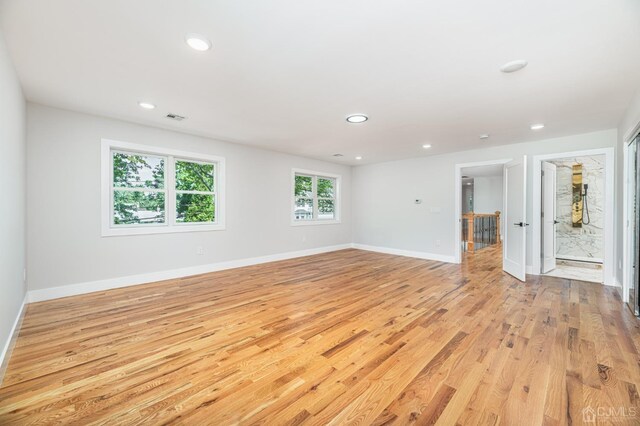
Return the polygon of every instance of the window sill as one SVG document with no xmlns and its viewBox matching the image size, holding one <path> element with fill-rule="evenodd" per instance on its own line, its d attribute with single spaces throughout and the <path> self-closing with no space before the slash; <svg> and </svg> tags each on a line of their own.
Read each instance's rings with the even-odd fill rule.
<svg viewBox="0 0 640 426">
<path fill-rule="evenodd" d="M 324 225 L 330 225 L 339 224 L 342 222 L 339 220 L 311 220 L 305 221 L 299 220 L 301 221 L 293 221 L 291 222 L 291 226 L 303 226 Z"/>
<path fill-rule="evenodd" d="M 133 235 L 142 235 L 163 234 L 172 233 L 195 232 L 201 232 L 225 230 L 225 224 L 216 224 L 206 225 L 177 225 L 171 226 L 141 227 L 131 226 L 133 227 L 112 228 L 102 229 L 102 237 L 122 236 Z"/>
</svg>

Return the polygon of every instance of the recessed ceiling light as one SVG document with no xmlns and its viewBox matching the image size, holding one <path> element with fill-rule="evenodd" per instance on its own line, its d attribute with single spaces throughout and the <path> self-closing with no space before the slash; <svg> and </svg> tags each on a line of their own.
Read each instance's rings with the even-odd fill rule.
<svg viewBox="0 0 640 426">
<path fill-rule="evenodd" d="M 137 103 L 141 108 L 151 110 L 156 108 L 157 107 L 153 104 L 148 102 L 141 101 Z"/>
<path fill-rule="evenodd" d="M 432 147 L 430 144 L 424 144 L 421 146 L 425 149 L 428 149 Z"/>
<path fill-rule="evenodd" d="M 368 120 L 368 116 L 364 114 L 352 114 L 354 115 L 350 115 L 345 119 L 350 123 L 362 123 L 367 121 Z"/>
<path fill-rule="evenodd" d="M 478 137 L 481 139 L 488 139 L 490 135 L 488 134 L 482 134 Z"/>
<path fill-rule="evenodd" d="M 471 185 L 471 183 L 469 182 L 467 183 L 465 184 L 467 185 Z"/>
<path fill-rule="evenodd" d="M 518 71 L 522 69 L 528 65 L 528 62 L 524 60 L 514 60 L 503 65 L 500 69 L 503 73 L 512 73 Z"/>
<path fill-rule="evenodd" d="M 356 156 L 355 159 L 358 160 L 362 160 L 363 157 L 361 156 Z"/>
<path fill-rule="evenodd" d="M 531 130 L 539 130 L 545 127 L 545 125 L 541 123 L 537 124 L 533 124 L 530 126 Z"/>
<path fill-rule="evenodd" d="M 203 36 L 194 33 L 190 33 L 185 36 L 185 40 L 188 45 L 195 50 L 200 51 L 208 51 L 211 47 L 211 42 Z"/>
</svg>

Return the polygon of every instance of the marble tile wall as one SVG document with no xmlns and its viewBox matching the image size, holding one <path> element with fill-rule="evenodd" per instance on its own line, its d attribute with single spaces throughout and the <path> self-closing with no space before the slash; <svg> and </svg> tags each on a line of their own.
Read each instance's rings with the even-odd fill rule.
<svg viewBox="0 0 640 426">
<path fill-rule="evenodd" d="M 560 222 L 556 226 L 556 257 L 561 258 L 583 260 L 603 261 L 604 253 L 604 240 L 603 236 L 604 222 L 604 171 L 605 159 L 604 155 L 579 157 L 550 161 L 557 166 L 556 219 Z M 573 228 L 571 214 L 572 204 L 572 167 L 576 164 L 583 164 L 583 185 L 588 183 L 588 208 L 590 224 L 582 224 L 582 228 Z"/>
</svg>

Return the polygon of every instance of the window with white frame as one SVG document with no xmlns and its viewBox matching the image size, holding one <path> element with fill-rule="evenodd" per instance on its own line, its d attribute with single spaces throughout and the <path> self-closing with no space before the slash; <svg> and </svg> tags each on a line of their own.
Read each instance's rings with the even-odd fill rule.
<svg viewBox="0 0 640 426">
<path fill-rule="evenodd" d="M 292 220 L 294 224 L 335 223 L 339 221 L 339 191 L 340 177 L 336 175 L 293 169 L 293 211 Z"/>
<path fill-rule="evenodd" d="M 223 198 L 224 158 L 112 141 L 103 140 L 102 152 L 103 200 L 103 236 L 174 232 L 185 232 L 224 229 L 223 212 Z"/>
</svg>

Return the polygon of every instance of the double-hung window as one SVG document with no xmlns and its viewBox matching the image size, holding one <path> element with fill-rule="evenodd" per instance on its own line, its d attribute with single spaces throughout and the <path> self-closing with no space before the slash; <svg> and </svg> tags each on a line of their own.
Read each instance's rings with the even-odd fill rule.
<svg viewBox="0 0 640 426">
<path fill-rule="evenodd" d="M 339 200 L 340 176 L 331 174 L 325 173 L 294 169 L 292 174 L 293 182 L 292 225 L 339 223 Z"/>
<path fill-rule="evenodd" d="M 102 236 L 203 231 L 224 229 L 224 158 L 106 140 L 102 140 Z"/>
</svg>

